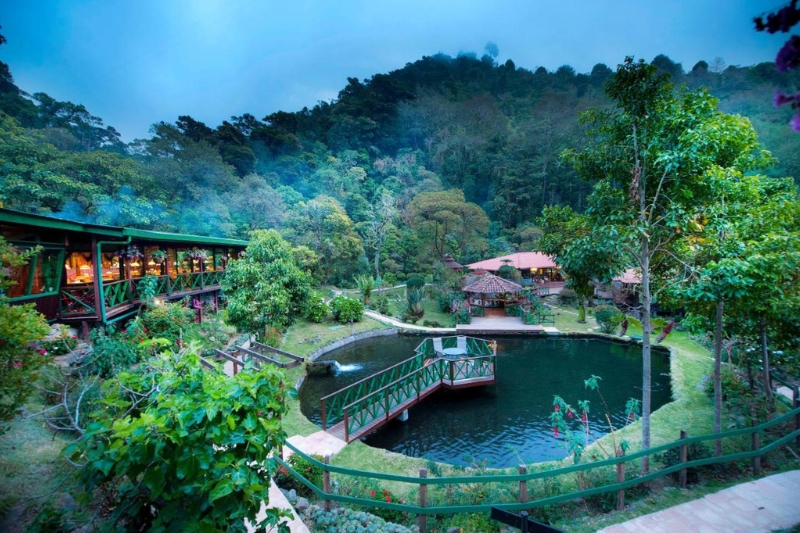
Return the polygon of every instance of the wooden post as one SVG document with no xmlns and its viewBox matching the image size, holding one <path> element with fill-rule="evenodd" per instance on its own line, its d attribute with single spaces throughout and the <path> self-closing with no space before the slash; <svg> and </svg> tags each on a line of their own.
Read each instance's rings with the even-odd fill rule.
<svg viewBox="0 0 800 533">
<path fill-rule="evenodd" d="M 679 471 L 679 483 L 681 488 L 686 488 L 687 484 L 687 470 L 688 469 L 684 468 Z M 688 458 L 688 447 L 685 443 L 680 446 L 680 460 L 681 464 L 686 463 Z M 680 434 L 680 439 L 682 440 L 687 438 L 687 432 L 681 429 Z"/>
<path fill-rule="evenodd" d="M 793 386 L 793 410 L 797 410 L 800 406 L 800 386 Z M 795 415 L 795 430 L 800 429 L 800 413 Z M 800 447 L 800 435 L 798 435 L 795 440 L 796 446 Z"/>
<path fill-rule="evenodd" d="M 326 468 L 323 473 L 323 490 L 326 495 L 330 494 L 330 471 Z M 326 512 L 331 510 L 331 500 L 325 498 L 323 506 Z M 326 466 L 330 464 L 330 455 L 324 455 L 324 462 Z"/>
<path fill-rule="evenodd" d="M 761 471 L 761 456 L 755 456 L 752 460 L 753 475 L 759 475 Z M 751 447 L 752 451 L 758 451 L 760 448 L 760 437 L 758 431 L 754 431 L 752 434 L 752 445 Z M 754 411 L 751 411 L 751 426 L 756 426 L 756 416 Z"/>
<path fill-rule="evenodd" d="M 625 462 L 621 462 L 616 465 L 617 475 L 617 483 L 621 483 L 625 481 Z M 616 510 L 625 510 L 625 502 L 624 489 L 620 489 L 617 493 L 617 499 Z M 624 456 L 624 451 L 620 450 L 616 453 L 618 457 Z"/>
<path fill-rule="evenodd" d="M 528 491 L 527 482 L 523 480 L 519 480 L 519 492 L 518 501 L 521 503 L 526 503 L 528 500 Z M 519 465 L 518 474 L 526 474 L 527 470 L 525 465 Z"/>
<path fill-rule="evenodd" d="M 326 413 L 325 402 L 324 398 L 322 399 L 321 400 L 321 409 L 322 427 L 323 431 L 327 431 L 326 417 Z"/>
<path fill-rule="evenodd" d="M 348 418 L 348 413 L 346 409 L 342 412 L 344 417 L 343 419 L 345 436 L 345 442 L 348 443 L 350 442 L 349 437 L 349 430 L 348 425 L 349 427 Z"/>
<path fill-rule="evenodd" d="M 427 507 L 427 485 L 421 483 L 419 491 L 419 507 Z M 417 516 L 417 522 L 419 533 L 427 533 L 427 515 L 421 514 Z M 427 478 L 427 469 L 421 468 L 419 471 L 419 478 Z"/>
<path fill-rule="evenodd" d="M 454 382 L 454 362 L 451 360 L 450 362 L 449 360 L 450 378 L 451 386 Z"/>
</svg>

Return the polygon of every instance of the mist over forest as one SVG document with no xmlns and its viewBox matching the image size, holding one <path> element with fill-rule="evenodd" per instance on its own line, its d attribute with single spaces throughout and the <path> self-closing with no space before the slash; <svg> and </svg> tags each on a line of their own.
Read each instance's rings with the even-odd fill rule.
<svg viewBox="0 0 800 533">
<path fill-rule="evenodd" d="M 0 62 L 0 201 L 5 208 L 86 222 L 204 235 L 245 238 L 252 229 L 277 228 L 295 247 L 299 262 L 313 273 L 317 282 L 347 284 L 359 273 L 372 272 L 390 280 L 427 272 L 444 251 L 464 264 L 493 255 L 532 249 L 542 230 L 533 223 L 546 205 L 567 205 L 581 212 L 591 188 L 560 156 L 565 149 L 579 149 L 589 143 L 578 115 L 584 110 L 612 105 L 603 88 L 617 65 L 596 64 L 589 73 L 578 73 L 567 64 L 554 71 L 521 69 L 510 60 L 498 65 L 496 48 L 486 54 L 434 55 L 364 80 L 350 78 L 335 100 L 293 112 L 280 111 L 264 116 L 244 114 L 211 126 L 184 115 L 152 124 L 151 137 L 124 144 L 118 132 L 83 106 L 17 87 L 7 64 Z M 788 128 L 789 110 L 772 107 L 774 91 L 800 86 L 798 70 L 778 74 L 772 62 L 745 67 L 727 65 L 720 57 L 685 67 L 660 54 L 651 63 L 670 75 L 675 87 L 705 88 L 716 97 L 723 112 L 747 116 L 776 160 L 768 175 L 800 177 L 798 139 Z M 424 222 L 436 218 L 450 225 L 445 235 L 427 235 Z"/>
</svg>

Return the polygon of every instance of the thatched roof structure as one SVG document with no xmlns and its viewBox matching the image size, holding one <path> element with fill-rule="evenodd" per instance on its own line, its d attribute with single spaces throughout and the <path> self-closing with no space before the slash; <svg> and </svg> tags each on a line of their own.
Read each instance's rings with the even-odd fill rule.
<svg viewBox="0 0 800 533">
<path fill-rule="evenodd" d="M 523 287 L 516 283 L 491 274 L 486 274 L 473 283 L 462 289 L 464 292 L 486 294 L 518 293 L 522 291 Z"/>
<path fill-rule="evenodd" d="M 445 267 L 455 270 L 459 270 L 463 268 L 463 265 L 455 261 L 451 254 L 445 254 L 442 259 Z"/>
</svg>

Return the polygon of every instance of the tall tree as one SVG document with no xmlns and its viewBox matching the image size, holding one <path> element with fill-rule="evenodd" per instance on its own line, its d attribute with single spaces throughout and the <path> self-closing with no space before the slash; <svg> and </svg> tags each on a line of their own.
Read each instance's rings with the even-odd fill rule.
<svg viewBox="0 0 800 533">
<path fill-rule="evenodd" d="M 382 190 L 370 207 L 365 221 L 358 224 L 357 228 L 362 237 L 365 248 L 372 252 L 375 279 L 380 280 L 380 259 L 387 239 L 399 214 L 396 204 L 396 200 L 387 190 Z"/>
<path fill-rule="evenodd" d="M 693 222 L 707 197 L 706 172 L 717 167 L 748 171 L 764 164 L 768 159 L 759 147 L 755 134 L 745 118 L 724 115 L 716 110 L 717 101 L 703 90 L 675 92 L 664 74 L 658 74 L 655 67 L 629 57 L 618 68 L 614 79 L 605 88 L 615 104 L 613 109 L 597 109 L 585 114 L 582 119 L 589 123 L 595 144 L 584 150 L 567 154 L 581 176 L 597 182 L 591 197 L 589 211 L 597 241 L 613 243 L 623 261 L 641 268 L 641 312 L 643 329 L 642 448 L 650 448 L 651 372 L 651 309 L 653 301 L 653 274 L 660 274 L 671 266 L 676 238 Z M 642 468 L 649 470 L 649 461 L 645 457 Z"/>
<path fill-rule="evenodd" d="M 245 258 L 230 262 L 222 287 L 228 298 L 228 320 L 240 330 L 254 334 L 261 339 L 267 339 L 269 326 L 282 331 L 290 325 L 301 315 L 310 292 L 310 277 L 297 267 L 291 246 L 274 230 L 257 230 L 252 233 L 250 243 L 245 252 Z"/>
</svg>

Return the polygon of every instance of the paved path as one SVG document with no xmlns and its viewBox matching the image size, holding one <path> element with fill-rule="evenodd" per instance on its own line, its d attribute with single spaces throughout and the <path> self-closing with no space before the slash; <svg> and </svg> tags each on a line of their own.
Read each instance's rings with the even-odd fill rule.
<svg viewBox="0 0 800 533">
<path fill-rule="evenodd" d="M 800 523 L 800 469 L 774 475 L 738 485 L 698 499 L 602 529 L 599 533 L 658 533 L 687 532 L 710 533 L 757 533 L 789 528 Z"/>
</svg>

